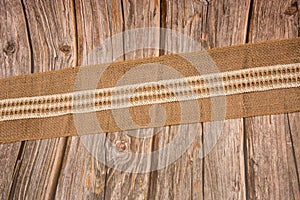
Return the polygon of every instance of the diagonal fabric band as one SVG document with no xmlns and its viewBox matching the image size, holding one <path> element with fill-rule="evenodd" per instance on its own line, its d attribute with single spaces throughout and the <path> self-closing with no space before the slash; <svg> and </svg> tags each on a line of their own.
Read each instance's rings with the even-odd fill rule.
<svg viewBox="0 0 300 200">
<path fill-rule="evenodd" d="M 83 67 L 78 67 L 49 72 L 13 77 L 0 80 L 0 143 L 80 135 L 85 134 L 92 134 L 142 128 L 217 120 L 300 111 L 300 38 L 291 39 L 212 49 L 212 50 L 142 59 Z M 142 82 L 121 82 L 130 72 L 136 76 L 141 75 Z M 167 66 L 181 76 L 174 77 L 164 75 L 163 66 Z M 148 65 L 154 73 L 149 76 L 156 76 L 155 81 L 147 81 L 146 68 L 140 67 Z"/>
</svg>

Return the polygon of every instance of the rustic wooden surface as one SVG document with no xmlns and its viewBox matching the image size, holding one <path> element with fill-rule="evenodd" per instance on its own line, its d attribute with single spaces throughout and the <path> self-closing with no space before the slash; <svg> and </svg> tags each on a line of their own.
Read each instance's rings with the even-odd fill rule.
<svg viewBox="0 0 300 200">
<path fill-rule="evenodd" d="M 299 176 L 299 165 L 297 165 L 297 158 L 295 152 L 295 147 L 300 146 L 293 143 L 293 137 L 298 134 L 299 130 L 291 130 L 291 121 L 297 120 L 299 113 L 289 115 L 285 114 L 273 116 L 261 116 L 249 118 L 245 120 L 246 134 L 246 156 L 247 173 L 248 197 L 251 199 L 259 198 L 274 199 L 300 199 Z M 297 5 L 296 1 L 290 0 L 281 0 L 264 2 L 257 0 L 252 1 L 252 19 L 249 28 L 248 42 L 254 42 L 272 39 L 297 37 L 299 34 L 299 15 L 296 19 L 294 13 Z M 297 122 L 299 127 L 300 121 Z"/>
<path fill-rule="evenodd" d="M 0 57 L 0 74 L 1 78 L 15 75 L 26 74 L 31 72 L 31 65 L 30 48 L 25 17 L 21 2 L 12 2 L 8 0 L 6 1 L 0 1 L 0 20 L 1 18 L 0 33 L 2 38 L 0 41 L 0 46 L 1 50 Z M 20 165 L 20 157 L 19 153 L 22 148 L 21 142 L 10 144 L 0 145 L 0 162 L 1 166 L 0 179 L 0 195 L 1 199 L 8 199 L 11 193 L 15 181 L 14 178 L 17 171 Z M 18 12 L 18 15 L 13 14 Z"/>
<path fill-rule="evenodd" d="M 205 158 L 201 159 L 201 144 L 212 132 L 213 123 L 201 123 L 173 126 L 160 129 L 135 130 L 136 135 L 146 133 L 157 133 L 153 138 L 139 139 L 128 135 L 124 132 L 107 134 L 107 141 L 101 144 L 97 135 L 24 142 L 0 145 L 0 199 L 247 199 L 300 199 L 300 113 L 287 114 L 228 120 L 224 122 L 220 139 L 217 144 Z M 167 47 L 174 52 L 187 52 L 192 50 L 181 40 L 174 41 L 161 33 L 147 34 L 142 37 L 132 38 L 123 37 L 121 41 L 112 40 L 110 48 L 112 52 L 107 52 L 102 45 L 104 40 L 118 33 L 135 28 L 160 27 L 175 30 L 191 37 L 200 43 L 200 47 L 205 49 L 221 46 L 300 36 L 300 0 L 274 0 L 270 1 L 250 0 L 163 0 L 159 1 L 135 0 L 70 0 L 64 1 L 0 0 L 0 77 L 58 69 L 67 67 L 161 55 L 171 53 L 158 49 Z M 112 153 L 107 144 L 112 141 L 120 151 L 137 152 L 149 152 L 165 145 L 177 134 L 189 134 L 196 131 L 197 135 L 189 150 L 179 159 L 167 168 L 144 174 L 133 174 L 106 167 L 92 156 L 83 145 L 81 140 L 88 140 L 95 146 L 94 153 L 104 149 L 108 159 Z M 145 47 L 137 51 L 118 57 L 120 42 L 124 53 L 128 48 L 140 45 L 141 40 Z M 146 49 L 148 43 L 154 44 L 157 49 Z"/>
</svg>

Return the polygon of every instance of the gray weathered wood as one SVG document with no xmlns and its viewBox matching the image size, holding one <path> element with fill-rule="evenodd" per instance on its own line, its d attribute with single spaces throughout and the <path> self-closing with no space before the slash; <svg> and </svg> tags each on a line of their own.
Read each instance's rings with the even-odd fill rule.
<svg viewBox="0 0 300 200">
<path fill-rule="evenodd" d="M 295 164 L 288 161 L 295 159 L 289 155 L 289 151 L 292 145 L 286 145 L 291 142 L 290 140 L 289 133 L 285 118 L 285 115 L 273 115 L 268 117 L 264 116 L 246 119 L 247 127 L 247 166 L 248 170 L 247 174 L 248 186 L 248 192 L 249 198 L 254 199 L 295 199 L 299 195 L 299 191 L 293 189 L 297 188 L 294 184 L 298 184 L 295 180 L 297 177 L 293 166 L 289 166 L 289 164 Z M 293 175 L 291 172 L 293 170 Z"/>
<path fill-rule="evenodd" d="M 119 43 L 112 47 L 115 48 L 122 48 L 125 54 L 123 58 L 127 60 L 152 56 L 159 56 L 159 30 L 152 32 L 154 33 L 149 33 L 148 27 L 159 27 L 160 23 L 160 1 L 148 1 L 144 0 L 140 1 L 136 0 L 124 0 L 122 3 L 122 16 L 123 16 L 117 24 L 123 24 L 124 37 L 122 41 L 122 47 Z M 135 173 L 123 172 L 113 168 L 107 168 L 106 191 L 106 199 L 147 199 L 149 195 L 150 173 Z M 141 138 L 141 135 L 148 133 L 154 133 L 155 129 L 149 129 L 129 131 L 135 136 L 128 135 L 129 132 L 108 133 L 107 135 L 108 139 L 106 145 L 107 149 L 107 158 L 114 162 L 114 164 L 118 165 L 120 157 L 114 158 L 116 154 L 114 150 L 107 145 L 111 142 L 117 149 L 117 151 L 126 152 L 132 154 L 130 159 L 134 159 L 137 161 L 135 164 L 140 162 L 136 158 L 136 153 L 147 153 L 151 152 L 152 144 L 152 138 Z M 135 29 L 141 29 L 135 34 L 126 34 Z M 151 42 L 155 49 L 148 49 L 148 44 Z M 134 167 L 138 169 L 140 165 L 132 166 L 134 163 L 129 167 Z M 148 160 L 147 166 L 151 165 L 150 161 Z M 134 49 L 134 51 L 130 53 L 129 49 Z M 138 45 L 142 49 L 137 49 Z M 115 5 L 109 5 L 113 8 Z M 117 33 L 116 29 L 113 34 Z M 138 34 L 139 32 L 145 34 Z"/>
<path fill-rule="evenodd" d="M 161 133 L 156 135 L 154 141 L 154 150 L 157 150 L 172 142 L 174 138 L 180 134 L 189 135 L 196 132 L 196 137 L 187 152 L 183 153 L 181 157 L 173 163 L 165 168 L 151 173 L 151 178 L 150 199 L 203 199 L 203 165 L 201 157 L 202 145 L 202 123 L 196 123 L 196 124 L 172 126 L 163 129 Z M 162 50 L 160 55 L 181 52 L 187 52 L 195 50 L 185 39 L 180 39 L 173 36 L 182 34 L 198 43 L 198 48 L 203 48 L 207 42 L 202 40 L 204 35 L 205 25 L 208 9 L 208 4 L 203 2 L 181 1 L 162 1 L 161 8 L 161 24 L 162 28 L 171 29 L 174 33 L 161 35 L 161 42 L 160 46 Z M 169 159 L 171 155 L 177 153 L 172 151 L 167 151 L 165 156 Z"/>
<path fill-rule="evenodd" d="M 195 134 L 196 135 L 192 143 L 189 147 L 188 151 L 184 152 L 180 158 L 173 163 L 160 170 L 152 172 L 151 177 L 150 199 L 203 199 L 203 195 L 202 191 L 203 185 L 202 186 L 203 181 L 202 177 L 203 167 L 202 158 L 200 157 L 202 152 L 202 123 L 195 123 L 193 124 L 179 125 L 175 126 L 167 127 L 162 128 L 155 138 L 154 143 L 154 150 L 158 150 L 168 144 L 172 143 L 175 137 L 178 137 L 178 134 L 183 134 L 187 137 L 191 137 Z M 168 151 L 164 153 L 161 153 L 160 157 L 166 157 L 166 159 L 170 159 L 170 154 L 181 153 L 183 149 L 179 148 L 174 151 Z"/>
<path fill-rule="evenodd" d="M 59 69 L 76 65 L 76 55 L 75 36 L 73 8 L 72 1 L 53 1 L 49 2 L 31 1 L 25 1 L 23 5 L 28 27 L 29 38 L 32 49 L 32 58 L 31 65 L 34 72 L 46 71 L 55 69 Z M 54 196 L 53 192 L 57 185 L 57 179 L 60 172 L 60 168 L 65 148 L 66 138 L 56 139 L 24 142 L 22 150 L 19 154 L 19 161 L 13 178 L 14 180 L 11 192 L 11 198 L 16 199 L 50 199 Z"/>
<path fill-rule="evenodd" d="M 297 176 L 296 161 L 291 136 L 296 134 L 291 132 L 295 130 L 290 128 L 289 122 L 294 121 L 294 117 L 299 114 L 290 115 L 290 120 L 287 120 L 287 115 L 281 115 L 263 116 L 246 119 L 247 159 L 247 173 L 248 195 L 249 199 L 299 199 L 299 176 Z M 272 39 L 294 37 L 298 36 L 298 26 L 299 28 L 298 15 L 296 12 L 291 13 L 292 8 L 295 7 L 294 1 L 290 0 L 280 0 L 264 2 L 257 0 L 253 0 L 252 13 L 249 32 L 249 42 L 254 42 Z"/>
<path fill-rule="evenodd" d="M 161 170 L 152 172 L 151 177 L 150 199 L 203 199 L 203 179 L 202 175 L 203 169 L 203 165 L 201 157 L 202 145 L 202 123 L 196 123 L 196 124 L 172 126 L 163 129 L 162 133 L 155 135 L 154 144 L 155 149 L 160 149 L 169 143 L 171 143 L 176 136 L 185 134 L 187 136 L 194 132 L 196 133 L 196 137 L 187 152 L 183 152 L 181 157 L 172 164 Z M 205 22 L 207 18 L 208 7 L 207 3 L 202 2 L 182 1 L 162 1 L 161 8 L 161 24 L 162 28 L 171 29 L 174 33 L 161 35 L 161 55 L 165 54 L 183 52 L 189 52 L 195 50 L 185 39 L 180 39 L 174 36 L 179 36 L 184 35 L 188 37 L 198 44 L 198 48 L 202 48 L 206 45 L 206 41 L 203 40 L 204 31 L 206 27 Z M 166 152 L 166 157 L 168 158 L 177 152 Z"/>
<path fill-rule="evenodd" d="M 152 55 L 158 55 L 158 50 L 150 50 L 144 49 L 124 55 L 118 55 L 118 51 L 123 54 L 123 50 L 127 47 L 122 45 L 135 45 L 139 42 L 138 38 L 129 42 L 127 38 L 116 40 L 114 35 L 133 28 L 141 28 L 151 26 L 159 26 L 159 3 L 146 1 L 143 3 L 132 1 L 114 1 L 76 1 L 76 10 L 78 34 L 78 45 L 79 65 L 93 64 L 126 59 L 132 59 Z M 105 149 L 106 144 L 102 144 L 90 154 L 86 150 L 80 140 L 84 137 L 93 143 L 99 140 L 99 136 L 83 136 L 79 137 L 74 137 L 68 142 L 66 160 L 62 168 L 63 172 L 59 182 L 56 198 L 61 199 L 73 197 L 78 199 L 83 199 L 87 198 L 92 199 L 114 199 L 139 198 L 143 199 L 147 198 L 147 194 L 149 182 L 149 174 L 132 174 L 125 172 L 121 172 L 112 168 L 107 168 L 95 158 L 93 156 L 99 151 L 106 151 L 106 156 L 109 160 L 113 156 L 110 149 Z M 129 136 L 124 133 L 120 132 L 107 134 L 107 142 L 111 142 L 115 144 L 120 151 L 151 151 L 151 140 L 139 140 Z M 157 40 L 158 47 L 158 35 L 150 36 L 143 38 L 143 42 L 150 40 Z M 102 47 L 103 43 L 107 45 L 107 37 L 112 37 L 110 46 Z M 84 172 L 81 176 L 78 176 L 78 169 Z M 155 15 L 153 15 L 154 10 L 157 10 Z M 139 135 L 138 129 L 135 134 Z"/>
<path fill-rule="evenodd" d="M 191 172 L 185 171 L 185 164 L 188 162 L 185 155 L 173 165 L 164 170 L 152 173 L 154 177 L 158 177 L 156 181 L 155 188 L 151 188 L 156 198 L 172 198 L 183 185 L 174 183 L 172 176 L 184 176 L 187 182 L 189 181 L 193 182 L 190 186 L 186 186 L 184 192 L 186 199 L 190 195 L 194 197 L 201 198 L 205 197 L 210 198 L 245 198 L 244 170 L 243 147 L 243 124 L 242 120 L 239 119 L 224 123 L 223 138 L 214 149 L 212 153 L 207 156 L 204 161 L 204 169 L 202 169 L 203 161 L 199 159 L 197 165 Z M 213 2 L 166 1 L 166 19 L 165 23 L 166 28 L 171 28 L 189 36 L 200 43 L 200 48 L 209 48 L 240 43 L 244 43 L 246 36 L 246 29 L 249 3 L 241 2 Z M 188 46 L 181 41 L 173 41 L 166 39 L 165 48 L 172 49 L 176 52 L 185 52 L 189 51 Z M 209 129 L 213 126 L 212 123 L 204 123 L 203 134 L 209 136 L 213 132 Z M 158 146 L 163 146 L 168 140 L 160 137 Z M 218 160 L 218 154 L 221 150 L 226 152 L 222 160 Z M 220 172 L 217 179 L 212 179 L 216 170 Z M 234 124 L 236 130 L 235 134 L 231 133 L 233 129 L 231 124 Z M 235 17 L 231 17 L 224 18 L 224 15 L 229 16 L 239 16 L 239 21 Z M 198 175 L 196 181 L 192 178 L 194 174 Z M 218 169 L 220 165 L 225 166 L 229 166 L 218 170 Z M 183 134 L 179 130 L 176 134 Z M 198 143 L 202 144 L 201 137 Z M 233 156 L 238 158 L 232 161 Z M 189 131 L 195 131 L 192 127 Z M 199 151 L 195 156 L 200 155 Z M 232 7 L 227 5 L 232 3 Z M 222 11 L 223 6 L 226 10 Z M 206 160 L 208 164 L 205 166 Z M 223 184 L 221 183 L 226 183 L 231 185 Z M 233 168 L 230 166 L 237 166 Z M 202 177 L 203 173 L 205 177 Z"/>
<path fill-rule="evenodd" d="M 69 138 L 58 184 L 55 196 L 56 199 L 105 199 L 105 183 L 106 173 L 105 166 L 92 156 L 98 151 L 104 151 L 104 145 L 100 140 L 98 135 L 86 135 L 84 136 L 78 136 Z M 98 1 L 94 0 L 88 1 L 83 1 L 77 0 L 75 2 L 76 14 L 76 28 L 77 26 L 78 65 L 86 65 L 106 62 L 111 61 L 111 57 L 101 51 L 101 45 L 105 38 L 109 37 L 111 33 L 112 19 L 107 5 L 108 1 Z M 86 147 L 87 143 L 81 141 L 90 141 L 90 145 L 96 145 L 91 154 Z M 114 15 L 118 15 L 117 7 Z"/>
<path fill-rule="evenodd" d="M 290 136 L 291 142 L 287 144 L 289 145 L 293 145 L 289 148 L 291 151 L 293 157 L 294 155 L 295 160 L 291 159 L 292 160 L 290 164 L 289 162 L 289 165 L 295 165 L 297 172 L 296 170 L 298 181 L 298 187 L 300 187 L 300 181 L 299 177 L 300 171 L 300 144 L 299 146 L 300 140 L 300 114 L 299 112 L 297 113 L 292 113 L 288 114 L 287 118 L 289 125 L 289 131 L 290 135 L 287 135 L 288 139 Z"/>
<path fill-rule="evenodd" d="M 293 193 L 296 198 L 300 197 L 300 180 L 299 176 L 300 170 L 300 149 L 299 145 L 300 139 L 300 113 L 298 112 L 296 113 L 290 113 L 286 115 L 285 116 L 285 123 L 287 127 L 286 128 L 287 130 L 286 135 L 287 145 L 286 143 L 287 148 L 288 166 L 289 177 L 293 177 L 288 181 L 290 181 Z"/>
<path fill-rule="evenodd" d="M 178 125 L 160 128 L 135 130 L 130 132 L 138 137 L 146 133 L 155 134 L 154 138 L 139 139 L 128 135 L 129 131 L 106 134 L 106 141 L 101 141 L 99 135 L 92 135 L 0 145 L 0 199 L 187 199 L 272 199 L 300 199 L 300 182 L 299 178 L 300 168 L 300 112 L 281 115 L 262 116 L 245 119 L 245 124 L 242 119 L 227 120 L 221 127 L 222 133 L 218 142 L 205 158 L 201 160 L 202 142 L 207 140 L 215 128 L 213 122 Z M 299 12 L 300 0 L 275 0 L 271 1 L 249 0 L 200 0 L 196 1 L 184 0 L 141 1 L 137 0 L 69 0 L 65 1 L 1 0 L 0 5 L 0 77 L 58 69 L 78 65 L 84 65 L 162 55 L 167 53 L 186 52 L 193 50 L 182 40 L 173 40 L 162 32 L 148 33 L 146 28 L 144 35 L 131 38 L 124 34 L 120 40 L 112 39 L 106 47 L 102 46 L 105 39 L 116 34 L 136 28 L 158 27 L 169 28 L 189 36 L 200 43 L 199 48 L 210 48 L 235 44 L 299 36 Z M 196 131 L 197 135 L 190 147 L 177 161 L 163 169 L 145 174 L 134 174 L 107 167 L 93 156 L 104 151 L 106 159 L 111 159 L 117 154 L 108 144 L 113 143 L 119 152 L 150 152 L 161 148 L 172 141 L 176 135 L 181 134 L 188 136 Z M 132 47 L 136 47 L 142 43 L 142 49 L 119 56 L 118 53 L 123 53 Z M 86 141 L 93 146 L 92 153 L 88 151 L 82 141 Z M 147 44 L 153 44 L 157 49 L 147 49 Z M 169 157 L 176 152 L 166 152 L 165 156 Z M 159 47 L 170 51 L 158 51 Z M 113 162 L 118 165 L 118 158 Z"/>
<path fill-rule="evenodd" d="M 221 129 L 221 134 L 219 139 L 214 147 L 204 159 L 204 199 L 246 199 L 245 171 L 244 154 L 244 136 L 243 119 L 234 119 L 232 120 L 225 120 L 223 124 L 216 125 L 212 122 L 204 123 L 204 140 L 207 136 L 208 140 L 218 129 Z M 246 1 L 238 0 L 230 1 L 212 1 L 209 12 L 209 18 L 207 24 L 207 34 L 210 42 L 208 43 L 210 48 L 224 46 L 228 46 L 236 44 L 242 44 L 246 42 L 247 30 L 250 6 L 250 0 Z"/>
<path fill-rule="evenodd" d="M 224 122 L 221 135 L 217 143 L 204 159 L 204 199 L 246 199 L 245 173 L 244 155 L 243 146 L 244 148 L 243 125 L 243 119 L 235 119 L 233 120 L 229 120 Z M 211 138 L 210 134 L 214 133 L 218 127 L 211 122 L 204 124 L 204 138 L 206 137 Z M 209 142 L 206 143 L 209 145 Z"/>
<path fill-rule="evenodd" d="M 1 37 L 0 42 L 0 78 L 8 77 L 10 76 L 31 73 L 31 63 L 30 48 L 24 14 L 21 1 L 8 1 L 0 1 L 0 33 Z M 11 192 L 14 179 L 13 178 L 18 172 L 20 165 L 20 159 L 18 155 L 21 149 L 22 152 L 21 142 L 16 142 L 18 143 L 4 144 L 0 145 L 0 164 L 1 168 L 0 173 L 0 199 L 4 200 L 8 199 Z"/>
</svg>

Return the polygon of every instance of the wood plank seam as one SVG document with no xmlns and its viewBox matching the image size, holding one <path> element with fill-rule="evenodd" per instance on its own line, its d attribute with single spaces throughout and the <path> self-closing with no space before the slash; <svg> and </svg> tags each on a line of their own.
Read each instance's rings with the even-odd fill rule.
<svg viewBox="0 0 300 200">
<path fill-rule="evenodd" d="M 288 131 L 290 136 L 292 149 L 293 157 L 294 164 L 296 169 L 299 169 L 300 166 L 298 166 L 297 161 L 297 159 L 295 151 L 295 146 L 294 148 L 295 143 L 293 139 L 293 136 L 291 128 L 290 119 L 289 114 L 286 114 L 286 116 L 288 123 L 287 121 L 288 127 Z M 300 179 L 299 175 L 298 170 L 296 170 L 296 174 L 298 186 L 299 192 L 300 190 Z"/>
</svg>

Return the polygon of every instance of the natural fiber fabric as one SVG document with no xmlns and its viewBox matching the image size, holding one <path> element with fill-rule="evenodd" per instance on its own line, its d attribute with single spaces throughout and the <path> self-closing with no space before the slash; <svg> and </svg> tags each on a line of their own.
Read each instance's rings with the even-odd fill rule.
<svg viewBox="0 0 300 200">
<path fill-rule="evenodd" d="M 18 141 L 99 133 L 99 127 L 94 125 L 95 121 L 87 120 L 81 128 L 76 125 L 76 120 L 81 120 L 89 119 L 91 112 L 95 113 L 95 118 L 101 127 L 101 132 L 110 132 L 145 127 L 151 127 L 217 120 L 300 111 L 300 38 L 281 40 L 262 43 L 213 49 L 206 52 L 196 52 L 178 55 L 172 55 L 121 62 L 104 65 L 71 68 L 62 70 L 14 77 L 0 80 L 0 143 Z M 159 80 L 155 82 L 146 82 L 142 84 L 120 85 L 118 81 L 129 71 L 142 65 L 153 64 L 159 67 L 153 69 L 153 74 L 160 74 L 159 66 L 169 66 L 181 74 L 182 78 Z M 166 118 L 160 121 L 160 114 L 153 124 L 148 114 L 150 107 L 158 104 L 165 108 Z M 122 122 L 128 119 L 122 119 L 118 122 L 113 112 L 120 113 L 128 111 L 135 125 Z M 184 113 L 181 109 L 183 102 L 195 102 L 188 112 Z M 199 116 L 191 114 L 195 109 L 199 110 Z M 210 65 L 217 65 L 217 70 L 210 70 Z M 98 79 L 96 86 L 88 83 Z M 85 83 L 79 87 L 75 84 L 79 81 Z M 194 66 L 202 69 L 202 74 Z M 105 70 L 98 76 L 105 65 Z M 161 113 L 157 109 L 155 113 Z M 123 118 L 117 114 L 117 118 Z M 78 119 L 75 115 L 80 115 Z M 205 59 L 208 55 L 209 59 Z"/>
</svg>

